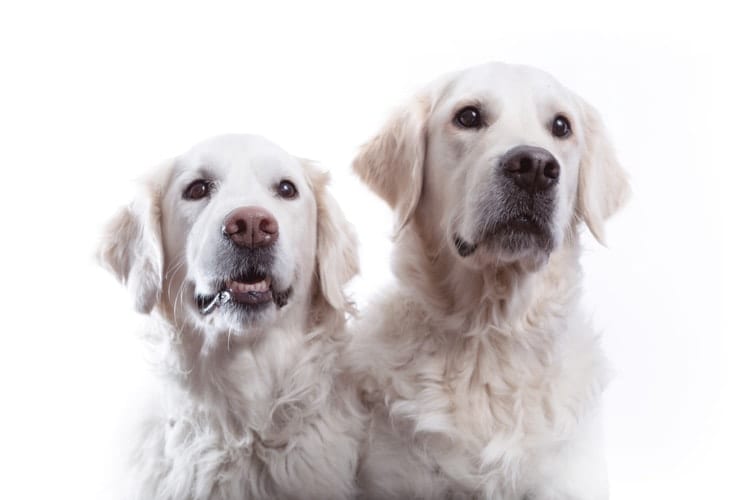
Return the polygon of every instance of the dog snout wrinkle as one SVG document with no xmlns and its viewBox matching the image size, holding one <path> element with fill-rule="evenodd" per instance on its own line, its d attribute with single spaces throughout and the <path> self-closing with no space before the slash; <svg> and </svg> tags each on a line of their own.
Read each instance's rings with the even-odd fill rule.
<svg viewBox="0 0 750 500">
<path fill-rule="evenodd" d="M 547 190 L 556 185 L 559 179 L 560 169 L 558 162 L 550 152 L 542 148 L 529 146 L 518 146 L 507 152 L 500 161 L 499 168 L 503 174 L 511 179 L 520 188 L 531 193 Z"/>
<path fill-rule="evenodd" d="M 241 207 L 230 212 L 224 220 L 221 232 L 235 244 L 241 247 L 250 248 L 256 248 L 270 246 L 278 239 L 278 222 L 269 212 L 262 208 L 258 207 Z"/>
</svg>

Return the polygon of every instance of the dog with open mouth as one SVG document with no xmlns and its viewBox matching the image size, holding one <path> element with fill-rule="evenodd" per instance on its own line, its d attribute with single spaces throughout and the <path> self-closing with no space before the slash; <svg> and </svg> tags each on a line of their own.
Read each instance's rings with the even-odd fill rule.
<svg viewBox="0 0 750 500">
<path fill-rule="evenodd" d="M 313 164 L 287 154 L 277 146 L 257 136 L 229 135 L 211 138 L 156 169 L 147 178 L 138 197 L 111 220 L 99 253 L 102 263 L 128 286 L 138 311 L 153 317 L 150 338 L 164 382 L 158 403 L 140 425 L 131 456 L 124 498 L 153 500 L 277 498 L 334 499 L 352 498 L 363 422 L 351 385 L 341 381 L 337 359 L 346 340 L 344 326 L 349 304 L 342 287 L 358 270 L 356 240 L 352 229 L 326 188 L 328 177 Z"/>
<path fill-rule="evenodd" d="M 579 230 L 583 223 L 602 242 L 605 222 L 624 202 L 630 189 L 596 110 L 545 72 L 529 67 L 490 63 L 445 75 L 423 89 L 408 104 L 399 109 L 376 136 L 365 144 L 353 163 L 354 172 L 395 210 L 396 224 L 392 265 L 397 283 L 365 309 L 356 324 L 348 356 L 374 418 L 358 476 L 366 498 L 549 500 L 605 500 L 608 496 L 607 476 L 600 436 L 599 405 L 609 371 L 597 337 L 579 304 L 581 278 Z"/>
</svg>

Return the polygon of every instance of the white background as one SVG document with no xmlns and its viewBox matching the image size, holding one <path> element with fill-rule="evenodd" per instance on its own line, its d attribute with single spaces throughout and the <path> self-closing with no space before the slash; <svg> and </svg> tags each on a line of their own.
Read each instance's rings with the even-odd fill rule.
<svg viewBox="0 0 750 500">
<path fill-rule="evenodd" d="M 713 1 L 709 7 L 654 2 L 526 4 L 460 2 L 286 3 L 98 2 L 4 2 L 0 8 L 0 230 L 0 405 L 0 498 L 110 498 L 111 477 L 120 432 L 146 380 L 142 347 L 135 333 L 144 321 L 133 312 L 125 291 L 93 262 L 98 235 L 106 218 L 129 199 L 134 178 L 162 159 L 179 154 L 204 137 L 226 132 L 260 132 L 294 154 L 318 160 L 333 172 L 336 195 L 360 233 L 363 274 L 351 287 L 360 303 L 388 280 L 390 215 L 385 206 L 349 175 L 349 164 L 358 146 L 374 133 L 390 111 L 424 83 L 443 72 L 490 60 L 524 63 L 545 69 L 600 109 L 633 182 L 634 198 L 609 226 L 609 249 L 597 245 L 587 234 L 585 306 L 592 313 L 617 374 L 606 394 L 607 445 L 613 500 L 739 498 L 747 494 L 749 343 L 747 321 L 747 168 L 747 60 L 741 15 Z"/>
</svg>

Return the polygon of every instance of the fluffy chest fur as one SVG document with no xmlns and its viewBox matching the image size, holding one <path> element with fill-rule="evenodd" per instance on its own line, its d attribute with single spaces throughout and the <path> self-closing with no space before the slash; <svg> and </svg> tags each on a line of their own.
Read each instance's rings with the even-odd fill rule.
<svg viewBox="0 0 750 500">
<path fill-rule="evenodd" d="M 533 300 L 524 304 L 523 313 L 516 314 L 508 308 L 519 307 L 488 297 L 479 300 L 471 315 L 446 314 L 421 300 L 407 287 L 401 288 L 372 308 L 380 314 L 363 317 L 355 336 L 354 356 L 365 355 L 354 362 L 367 367 L 363 383 L 374 410 L 376 434 L 393 434 L 390 438 L 372 438 L 363 474 L 389 474 L 398 478 L 381 496 L 394 498 L 404 494 L 432 498 L 485 496 L 495 498 L 520 498 L 526 486 L 538 480 L 538 457 L 552 453 L 576 433 L 579 421 L 596 408 L 606 379 L 606 364 L 596 337 L 576 310 L 577 292 L 561 279 L 558 286 L 531 293 Z M 406 456 L 403 474 L 380 470 L 385 454 Z M 376 481 L 365 477 L 365 484 Z"/>
<path fill-rule="evenodd" d="M 150 417 L 142 423 L 139 438 L 135 443 L 131 469 L 136 478 L 131 483 L 140 487 L 129 498 L 170 499 L 306 498 L 350 498 L 354 493 L 353 479 L 358 457 L 358 446 L 362 431 L 361 416 L 347 404 L 346 387 L 341 387 L 334 370 L 338 341 L 320 337 L 315 334 L 292 336 L 271 330 L 267 344 L 286 342 L 287 346 L 264 345 L 261 353 L 239 345 L 204 353 L 196 339 L 162 340 L 171 344 L 162 351 L 168 355 L 160 364 L 167 367 L 164 396 Z M 275 359 L 270 352 L 284 352 L 284 359 Z"/>
</svg>

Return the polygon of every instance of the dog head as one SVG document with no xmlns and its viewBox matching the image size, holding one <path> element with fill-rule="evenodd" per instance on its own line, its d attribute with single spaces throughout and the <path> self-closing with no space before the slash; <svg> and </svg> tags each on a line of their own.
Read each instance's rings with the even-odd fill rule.
<svg viewBox="0 0 750 500">
<path fill-rule="evenodd" d="M 429 86 L 392 117 L 381 132 L 361 150 L 353 165 L 356 173 L 395 209 L 401 230 L 415 217 L 418 226 L 437 247 L 449 246 L 462 263 L 475 268 L 519 262 L 536 269 L 574 231 L 577 220 L 583 220 L 598 240 L 604 241 L 604 221 L 620 207 L 629 192 L 626 176 L 616 159 L 597 111 L 545 73 L 528 67 L 492 63 L 445 76 Z"/>
<path fill-rule="evenodd" d="M 305 321 L 311 306 L 342 312 L 349 306 L 342 287 L 358 270 L 355 236 L 339 207 L 327 191 L 327 176 L 310 163 L 291 156 L 272 143 L 256 136 L 228 135 L 210 139 L 157 169 L 145 182 L 139 196 L 109 222 L 100 251 L 101 262 L 129 286 L 138 311 L 148 313 L 156 307 L 175 321 L 188 321 L 205 331 L 229 331 L 241 335 L 253 335 L 280 321 Z"/>
</svg>

